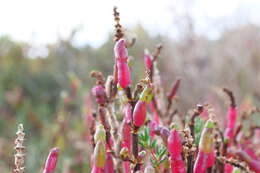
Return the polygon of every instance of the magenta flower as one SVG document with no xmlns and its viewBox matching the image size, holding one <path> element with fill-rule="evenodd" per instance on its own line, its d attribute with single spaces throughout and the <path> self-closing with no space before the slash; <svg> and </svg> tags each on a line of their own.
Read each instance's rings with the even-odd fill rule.
<svg viewBox="0 0 260 173">
<path fill-rule="evenodd" d="M 227 127 L 225 133 L 225 137 L 230 140 L 234 137 L 234 133 L 235 125 L 237 117 L 237 111 L 236 107 L 231 107 L 230 105 L 228 112 L 227 119 L 228 117 Z"/>
<path fill-rule="evenodd" d="M 106 100 L 107 100 L 105 91 L 105 87 L 101 85 L 97 85 L 92 88 L 92 92 L 93 96 L 97 97 L 96 98 L 96 102 L 99 104 L 105 104 Z"/>
<path fill-rule="evenodd" d="M 124 39 L 120 39 L 120 40 L 116 42 L 114 49 L 115 59 L 116 57 L 117 72 L 118 82 L 121 87 L 124 88 L 128 87 L 131 83 L 131 76 L 129 67 L 127 63 L 128 57 L 127 48 L 126 50 L 125 41 Z"/>
<path fill-rule="evenodd" d="M 133 122 L 136 127 L 139 127 L 143 125 L 146 119 L 146 102 L 141 100 L 139 100 L 136 105 L 134 109 L 133 116 Z"/>
<path fill-rule="evenodd" d="M 104 173 L 114 173 L 115 172 L 114 169 L 114 164 L 112 156 L 113 155 L 109 152 L 107 152 L 106 155 L 106 160 L 104 169 Z"/>
<path fill-rule="evenodd" d="M 176 129 L 173 129 L 171 132 L 169 137 L 168 138 L 168 150 L 170 154 L 170 161 L 172 173 L 185 173 L 186 171 L 185 164 L 183 160 L 182 159 L 182 154 L 181 156 L 182 150 L 182 145 L 181 138 L 179 134 Z"/>
<path fill-rule="evenodd" d="M 135 106 L 133 113 L 133 124 L 137 127 L 139 127 L 143 125 L 146 119 L 146 106 L 151 100 L 153 96 L 152 93 L 152 88 L 148 86 L 143 91 L 138 101 Z"/>
<path fill-rule="evenodd" d="M 43 173 L 54 173 L 57 163 L 59 154 L 59 149 L 57 148 L 52 148 L 49 153 L 49 154 L 45 163 L 45 165 Z"/>
<path fill-rule="evenodd" d="M 152 57 L 146 49 L 144 55 L 144 60 L 146 69 L 147 69 L 151 70 L 153 65 Z"/>
</svg>

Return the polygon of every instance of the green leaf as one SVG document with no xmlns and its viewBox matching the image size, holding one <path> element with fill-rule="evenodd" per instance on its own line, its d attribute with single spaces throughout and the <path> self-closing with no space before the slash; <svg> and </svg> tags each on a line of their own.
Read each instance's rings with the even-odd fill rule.
<svg viewBox="0 0 260 173">
<path fill-rule="evenodd" d="M 199 143 L 200 138 L 201 134 L 202 131 L 205 123 L 204 120 L 199 117 L 196 117 L 195 120 L 195 125 L 194 129 L 195 133 L 195 144 L 198 145 Z"/>
</svg>

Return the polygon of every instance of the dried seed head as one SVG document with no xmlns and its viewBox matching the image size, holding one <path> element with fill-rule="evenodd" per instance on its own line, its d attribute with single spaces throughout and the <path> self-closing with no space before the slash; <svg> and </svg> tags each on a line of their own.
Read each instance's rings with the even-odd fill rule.
<svg viewBox="0 0 260 173">
<path fill-rule="evenodd" d="M 15 146 L 16 144 L 15 149 L 16 152 L 15 157 L 15 166 L 14 173 L 24 173 L 25 171 L 25 166 L 24 168 L 25 162 L 25 146 L 23 146 L 25 134 L 23 130 L 23 125 L 21 124 L 19 124 L 17 134 L 16 132 L 17 137 L 15 141 Z"/>
</svg>

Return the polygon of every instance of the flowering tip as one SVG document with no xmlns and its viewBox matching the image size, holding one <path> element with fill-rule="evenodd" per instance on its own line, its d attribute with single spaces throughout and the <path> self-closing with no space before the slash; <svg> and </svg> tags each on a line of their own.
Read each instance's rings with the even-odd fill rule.
<svg viewBox="0 0 260 173">
<path fill-rule="evenodd" d="M 96 144 L 98 141 L 100 141 L 104 142 L 106 139 L 106 132 L 103 125 L 101 124 L 99 124 L 96 129 L 95 135 L 94 136 L 94 140 Z"/>
<path fill-rule="evenodd" d="M 182 145 L 181 138 L 177 130 L 175 129 L 174 129 L 170 132 L 170 136 L 168 138 L 168 150 L 170 154 L 171 155 L 177 157 L 180 155 L 181 155 L 182 149 Z"/>
<path fill-rule="evenodd" d="M 45 165 L 43 173 L 53 173 L 56 168 L 57 160 L 58 162 L 59 149 L 57 148 L 52 148 L 50 151 L 45 163 Z"/>
<path fill-rule="evenodd" d="M 117 41 L 114 47 L 114 53 L 116 58 L 123 59 L 127 59 L 128 55 L 128 53 L 126 47 L 126 41 L 123 39 L 121 39 Z"/>
<path fill-rule="evenodd" d="M 146 102 L 141 100 L 139 100 L 135 106 L 133 114 L 133 124 L 137 127 L 139 127 L 143 125 L 146 119 Z"/>
</svg>

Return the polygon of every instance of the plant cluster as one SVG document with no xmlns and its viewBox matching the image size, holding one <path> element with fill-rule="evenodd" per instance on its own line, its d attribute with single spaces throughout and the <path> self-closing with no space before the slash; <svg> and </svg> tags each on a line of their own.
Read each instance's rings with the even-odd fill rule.
<svg viewBox="0 0 260 173">
<path fill-rule="evenodd" d="M 93 148 L 93 152 L 91 158 L 91 173 L 129 173 L 133 172 L 156 173 L 154 172 L 165 173 L 169 172 L 176 173 L 222 173 L 253 172 L 260 173 L 260 159 L 258 151 L 260 150 L 259 142 L 260 130 L 258 126 L 250 126 L 248 134 L 243 131 L 243 121 L 252 114 L 260 110 L 256 108 L 249 111 L 239 112 L 233 92 L 227 88 L 223 88 L 223 92 L 228 96 L 230 103 L 227 113 L 225 130 L 220 128 L 220 122 L 217 121 L 214 109 L 209 103 L 205 104 L 198 104 L 190 114 L 186 115 L 179 114 L 177 109 L 172 108 L 177 98 L 177 92 L 181 85 L 181 79 L 176 79 L 170 91 L 166 95 L 160 79 L 160 74 L 157 65 L 158 60 L 162 49 L 162 45 L 157 46 L 156 51 L 151 55 L 147 49 L 144 53 L 144 61 L 146 73 L 135 86 L 131 79 L 131 71 L 135 69 L 131 65 L 128 53 L 128 49 L 134 45 L 134 41 L 125 38 L 123 29 L 119 22 L 120 18 L 116 7 L 114 13 L 116 23 L 115 28 L 116 28 L 114 52 L 115 57 L 114 74 L 106 77 L 100 72 L 94 70 L 90 76 L 96 79 L 96 83 L 91 92 L 96 101 L 97 105 L 92 111 L 91 117 L 88 118 L 90 126 L 91 138 L 89 142 Z M 60 149 L 52 148 L 46 161 L 43 173 L 53 173 L 55 169 Z M 17 149 L 16 160 L 24 157 L 23 147 L 24 134 L 22 131 L 22 126 L 19 126 L 16 151 Z M 16 161 L 16 167 L 15 171 L 19 173 L 24 171 L 23 165 L 24 161 Z"/>
</svg>

